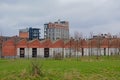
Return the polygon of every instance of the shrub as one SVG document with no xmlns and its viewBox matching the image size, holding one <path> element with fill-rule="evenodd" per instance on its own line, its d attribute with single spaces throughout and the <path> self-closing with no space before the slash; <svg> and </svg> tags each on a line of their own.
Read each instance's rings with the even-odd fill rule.
<svg viewBox="0 0 120 80">
<path fill-rule="evenodd" d="M 62 54 L 61 53 L 58 53 L 54 54 L 54 59 L 57 60 L 61 60 L 62 58 Z"/>
<path fill-rule="evenodd" d="M 42 70 L 42 66 L 37 60 L 36 58 L 35 60 L 31 61 L 31 74 L 34 76 L 38 76 L 36 77 L 41 76 L 43 75 Z"/>
</svg>

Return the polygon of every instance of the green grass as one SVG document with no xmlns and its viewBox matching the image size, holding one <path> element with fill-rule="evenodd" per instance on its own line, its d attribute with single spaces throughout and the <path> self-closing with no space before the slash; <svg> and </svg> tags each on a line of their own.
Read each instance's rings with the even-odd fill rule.
<svg viewBox="0 0 120 80">
<path fill-rule="evenodd" d="M 0 80 L 94 80 L 120 80 L 120 56 L 113 56 L 107 57 L 109 56 L 102 57 L 104 56 L 98 58 L 97 60 L 95 56 L 91 57 L 81 57 L 77 59 L 78 58 L 69 58 L 61 60 L 47 59 L 14 59 L 1 59 L 0 62 Z M 38 64 L 42 66 L 42 74 L 44 75 L 38 76 L 33 76 L 31 73 L 31 63 L 32 61 L 36 61 Z"/>
</svg>

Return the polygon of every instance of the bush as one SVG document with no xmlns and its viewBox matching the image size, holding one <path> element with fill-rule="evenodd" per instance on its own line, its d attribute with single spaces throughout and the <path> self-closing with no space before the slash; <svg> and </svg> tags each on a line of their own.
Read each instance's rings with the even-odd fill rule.
<svg viewBox="0 0 120 80">
<path fill-rule="evenodd" d="M 34 76 L 38 76 L 36 77 L 41 76 L 43 75 L 42 70 L 42 65 L 36 60 L 38 59 L 36 59 L 32 61 L 31 64 L 31 74 Z"/>
<path fill-rule="evenodd" d="M 55 55 L 54 53 L 54 59 L 57 60 L 61 60 L 62 59 L 62 55 L 60 53 L 56 53 Z"/>
</svg>

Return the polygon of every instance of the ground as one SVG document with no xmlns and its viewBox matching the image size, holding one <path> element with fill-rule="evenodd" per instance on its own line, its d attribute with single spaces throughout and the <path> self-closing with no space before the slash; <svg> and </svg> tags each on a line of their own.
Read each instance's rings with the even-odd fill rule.
<svg viewBox="0 0 120 80">
<path fill-rule="evenodd" d="M 97 60 L 95 56 L 91 57 L 87 57 L 73 58 L 69 58 L 60 60 L 48 59 L 1 59 L 0 62 L 0 80 L 94 80 L 120 80 L 120 56 L 104 56 L 98 57 L 98 59 Z M 36 64 L 39 68 L 40 72 L 40 75 L 34 75 L 32 69 L 32 64 Z"/>
</svg>

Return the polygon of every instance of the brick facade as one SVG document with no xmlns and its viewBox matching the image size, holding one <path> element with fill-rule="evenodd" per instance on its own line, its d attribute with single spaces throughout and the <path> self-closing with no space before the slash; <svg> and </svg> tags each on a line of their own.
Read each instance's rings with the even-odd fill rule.
<svg viewBox="0 0 120 80">
<path fill-rule="evenodd" d="M 29 32 L 19 32 L 19 37 L 24 38 L 29 38 Z"/>
<path fill-rule="evenodd" d="M 50 39 L 39 41 L 41 40 L 36 39 L 28 41 L 26 39 L 18 40 L 17 39 L 17 43 L 15 39 L 12 38 L 8 40 L 3 43 L 2 48 L 2 56 L 6 57 L 7 56 L 14 56 L 19 57 L 22 49 L 24 52 L 24 56 L 26 57 L 53 57 L 53 54 L 61 53 L 62 55 L 64 51 L 64 56 L 64 57 L 70 54 L 71 52 L 74 57 L 75 54 L 82 55 L 98 55 L 96 54 L 103 55 L 108 55 L 119 54 L 120 52 L 120 40 L 119 38 L 115 38 L 111 39 L 106 38 L 98 40 L 99 39 L 84 40 L 86 39 L 76 40 L 72 39 L 70 40 L 64 41 L 60 39 L 55 41 L 48 40 Z M 47 56 L 47 52 L 45 55 L 45 51 L 48 52 L 46 51 L 47 49 L 49 54 Z M 37 55 L 34 56 L 33 52 L 34 53 Z"/>
</svg>

